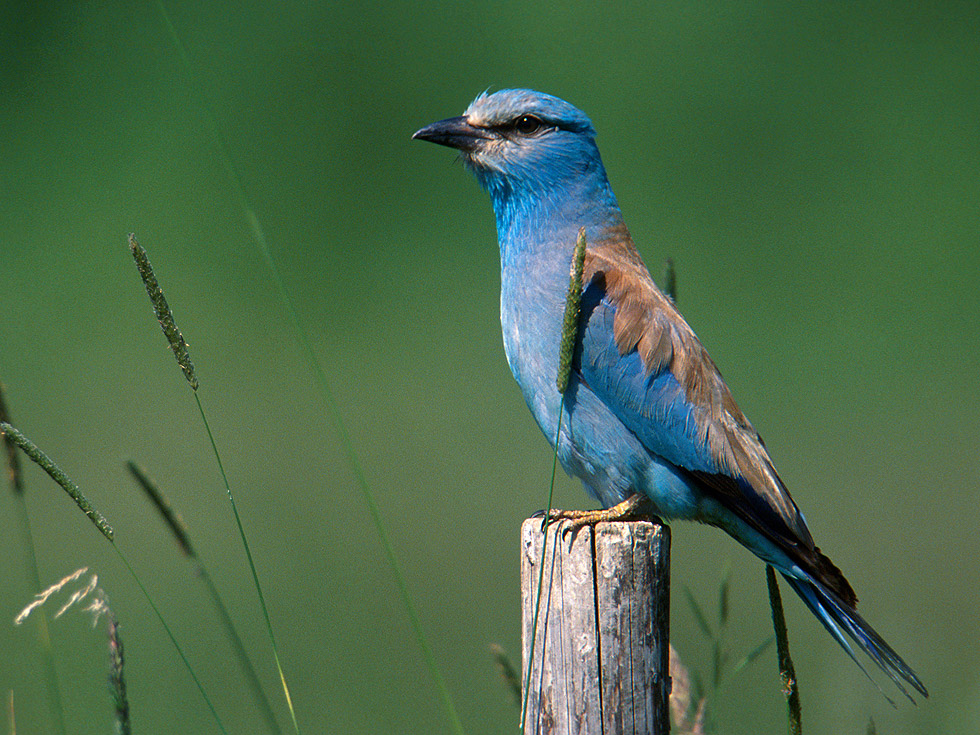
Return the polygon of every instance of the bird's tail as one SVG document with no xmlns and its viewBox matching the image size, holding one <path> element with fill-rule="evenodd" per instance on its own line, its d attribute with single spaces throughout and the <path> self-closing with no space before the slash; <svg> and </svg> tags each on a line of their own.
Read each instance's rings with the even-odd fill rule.
<svg viewBox="0 0 980 735">
<path fill-rule="evenodd" d="M 859 614 L 854 607 L 844 602 L 833 592 L 814 580 L 794 578 L 784 573 L 785 579 L 859 667 L 871 678 L 856 657 L 853 649 L 845 633 L 885 672 L 903 694 L 915 702 L 903 684 L 908 684 L 924 697 L 928 697 L 928 691 L 911 668 Z"/>
</svg>

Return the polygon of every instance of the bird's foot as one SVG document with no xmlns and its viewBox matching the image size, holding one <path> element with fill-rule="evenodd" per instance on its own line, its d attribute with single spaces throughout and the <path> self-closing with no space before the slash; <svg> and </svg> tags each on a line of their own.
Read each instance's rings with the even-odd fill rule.
<svg viewBox="0 0 980 735">
<path fill-rule="evenodd" d="M 542 523 L 542 529 L 551 523 L 567 521 L 561 532 L 563 537 L 570 533 L 574 536 L 578 530 L 586 526 L 594 526 L 598 523 L 626 520 L 635 520 L 648 515 L 641 511 L 650 503 L 647 498 L 639 494 L 634 494 L 627 499 L 607 509 L 589 510 L 566 510 L 552 509 Z"/>
</svg>

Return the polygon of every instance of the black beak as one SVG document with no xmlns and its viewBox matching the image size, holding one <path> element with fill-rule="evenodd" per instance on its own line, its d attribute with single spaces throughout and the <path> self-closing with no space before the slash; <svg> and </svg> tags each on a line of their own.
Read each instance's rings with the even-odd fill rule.
<svg viewBox="0 0 980 735">
<path fill-rule="evenodd" d="M 429 125 L 419 130 L 413 134 L 412 138 L 431 142 L 460 150 L 466 152 L 473 152 L 478 146 L 480 141 L 490 137 L 484 129 L 470 125 L 464 115 L 440 121 Z"/>
</svg>

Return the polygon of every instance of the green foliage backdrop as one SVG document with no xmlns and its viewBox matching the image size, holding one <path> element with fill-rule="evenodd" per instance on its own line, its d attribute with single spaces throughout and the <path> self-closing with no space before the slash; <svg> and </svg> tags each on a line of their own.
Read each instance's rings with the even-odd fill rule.
<svg viewBox="0 0 980 735">
<path fill-rule="evenodd" d="M 980 14 L 975 3 L 531 3 L 193 3 L 165 2 L 195 72 L 187 76 L 156 4 L 7 2 L 0 11 L 0 371 L 15 422 L 65 468 L 115 526 L 118 542 L 144 574 L 233 732 L 258 732 L 260 723 L 203 593 L 122 467 L 129 456 L 146 466 L 182 510 L 275 697 L 274 670 L 232 519 L 190 394 L 164 343 L 128 254 L 126 234 L 138 232 L 185 333 L 268 597 L 300 721 L 310 733 L 428 733 L 448 730 L 366 512 L 210 132 L 209 105 L 336 392 L 435 651 L 469 733 L 510 733 L 518 719 L 487 650 L 496 641 L 519 660 L 518 531 L 520 520 L 545 504 L 551 457 L 506 369 L 497 320 L 498 259 L 489 202 L 449 152 L 408 139 L 423 124 L 456 114 L 487 87 L 530 86 L 562 96 L 591 114 L 613 186 L 652 272 L 670 255 L 679 271 L 680 305 L 768 445 L 820 543 L 854 582 L 867 616 L 916 668 L 934 695 L 919 707 L 890 708 L 795 599 L 785 600 L 808 733 L 861 733 L 872 715 L 880 733 L 976 732 L 980 727 L 980 542 L 977 535 L 980 222 Z M 122 625 L 136 732 L 213 732 L 213 723 L 158 624 L 116 558 L 59 489 L 29 467 L 27 496 L 45 583 L 87 564 L 97 572 Z M 770 633 L 762 565 L 715 530 L 675 524 L 673 640 L 691 669 L 709 671 L 709 651 L 679 592 L 712 601 L 727 559 L 733 564 L 730 645 L 741 656 Z M 19 732 L 46 732 L 45 699 L 33 632 L 10 622 L 30 597 L 19 527 L 11 521 L 0 543 L 0 695 L 12 692 Z M 104 638 L 77 614 L 52 625 L 70 732 L 107 732 L 110 725 Z M 740 674 L 719 697 L 714 714 L 724 733 L 780 732 L 785 725 L 773 653 Z M 555 504 L 587 507 L 582 489 L 563 477 Z M 14 518 L 12 496 L 1 493 L 0 514 Z"/>
</svg>

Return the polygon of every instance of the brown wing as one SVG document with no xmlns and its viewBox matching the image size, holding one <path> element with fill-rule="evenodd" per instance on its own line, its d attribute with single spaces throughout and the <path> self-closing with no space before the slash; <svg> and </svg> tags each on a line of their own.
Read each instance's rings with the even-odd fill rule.
<svg viewBox="0 0 980 735">
<path fill-rule="evenodd" d="M 606 238 L 590 244 L 585 260 L 585 283 L 602 278 L 606 301 L 616 309 L 612 333 L 621 356 L 636 350 L 649 374 L 670 370 L 692 406 L 699 441 L 708 447 L 721 472 L 713 474 L 687 468 L 700 485 L 756 530 L 771 539 L 849 604 L 857 602 L 853 591 L 838 569 L 818 550 L 796 504 L 778 476 L 762 440 L 738 406 L 713 361 L 671 301 L 655 286 L 624 225 L 610 230 Z M 751 499 L 738 479 L 742 479 L 751 487 Z"/>
</svg>

